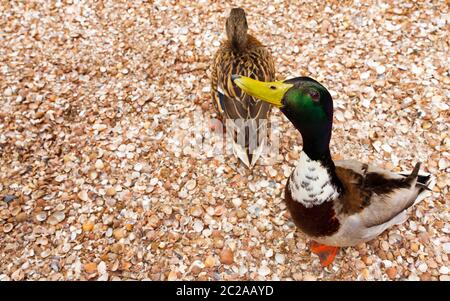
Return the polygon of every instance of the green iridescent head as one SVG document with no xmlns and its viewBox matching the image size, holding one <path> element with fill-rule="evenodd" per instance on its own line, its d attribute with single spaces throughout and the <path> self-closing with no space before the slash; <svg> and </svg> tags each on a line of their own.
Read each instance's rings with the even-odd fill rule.
<svg viewBox="0 0 450 301">
<path fill-rule="evenodd" d="M 333 116 L 333 104 L 331 96 L 327 89 L 317 81 L 308 77 L 300 77 L 278 82 L 261 82 L 246 77 L 235 75 L 233 78 L 234 82 L 244 91 L 248 94 L 267 102 L 279 108 L 300 132 L 303 138 L 303 148 L 310 158 L 314 159 L 318 158 L 329 151 L 329 142 L 331 137 L 331 133 Z"/>
</svg>

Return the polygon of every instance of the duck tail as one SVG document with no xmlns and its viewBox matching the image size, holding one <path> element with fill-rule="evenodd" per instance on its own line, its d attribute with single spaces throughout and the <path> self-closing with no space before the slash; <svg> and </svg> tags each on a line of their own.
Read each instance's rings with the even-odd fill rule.
<svg viewBox="0 0 450 301">
<path fill-rule="evenodd" d="M 425 173 L 420 171 L 421 162 L 417 162 L 413 170 L 410 174 L 401 173 L 405 178 L 405 180 L 412 184 L 414 183 L 416 197 L 412 199 L 410 204 L 407 207 L 414 205 L 418 203 L 429 196 L 430 196 L 432 190 L 435 184 L 435 180 L 431 176 L 431 174 Z"/>
<path fill-rule="evenodd" d="M 421 164 L 421 162 L 417 162 L 413 170 L 409 176 L 408 175 L 408 179 L 416 179 L 418 176 Z"/>
<path fill-rule="evenodd" d="M 428 186 L 431 182 L 431 175 L 418 175 L 416 186 L 421 188 L 424 190 L 432 191 L 432 189 Z"/>
<path fill-rule="evenodd" d="M 416 200 L 415 199 L 414 204 L 416 204 L 420 202 L 431 195 L 431 192 L 435 184 L 435 180 L 431 177 L 431 174 L 425 173 L 420 173 L 419 175 L 420 163 L 417 163 L 413 171 L 410 176 L 417 179 L 415 187 L 418 189 L 418 192 Z"/>
</svg>

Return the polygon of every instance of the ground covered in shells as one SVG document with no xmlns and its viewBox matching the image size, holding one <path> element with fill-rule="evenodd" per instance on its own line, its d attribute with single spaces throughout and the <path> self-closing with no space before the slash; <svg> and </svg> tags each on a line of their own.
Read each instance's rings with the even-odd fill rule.
<svg viewBox="0 0 450 301">
<path fill-rule="evenodd" d="M 418 160 L 423 162 L 423 170 L 432 173 L 437 180 L 432 195 L 409 211 L 410 218 L 405 224 L 390 229 L 369 243 L 342 249 L 331 267 L 323 270 L 317 257 L 308 251 L 308 241 L 294 226 L 282 200 L 284 185 L 302 146 L 300 136 L 279 112 L 272 111 L 281 121 L 280 152 L 274 165 L 257 165 L 251 172 L 242 167 L 233 155 L 215 156 L 210 152 L 197 151 L 184 141 L 197 113 L 207 118 L 215 116 L 209 93 L 209 69 L 212 57 L 224 35 L 224 22 L 231 6 L 217 1 L 158 1 L 54 0 L 48 1 L 0 1 L 0 280 L 115 280 L 119 279 L 184 280 L 315 280 L 367 280 L 372 279 L 449 280 L 450 257 L 449 188 L 449 16 L 446 1 L 415 3 L 408 1 L 330 1 L 326 4 L 314 1 L 298 4 L 282 1 L 234 1 L 246 10 L 250 30 L 273 52 L 279 79 L 306 74 L 320 81 L 330 90 L 335 101 L 335 118 L 331 149 L 335 158 L 353 158 L 397 171 L 410 170 Z"/>
</svg>

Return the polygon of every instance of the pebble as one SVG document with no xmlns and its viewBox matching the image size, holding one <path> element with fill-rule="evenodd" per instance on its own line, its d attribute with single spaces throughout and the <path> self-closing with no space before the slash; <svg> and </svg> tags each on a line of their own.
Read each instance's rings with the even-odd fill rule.
<svg viewBox="0 0 450 301">
<path fill-rule="evenodd" d="M 95 163 L 95 168 L 98 170 L 100 170 L 104 168 L 104 164 L 102 160 L 101 159 L 97 159 Z"/>
<path fill-rule="evenodd" d="M 239 208 L 241 206 L 242 202 L 240 198 L 233 198 L 232 200 L 232 204 L 237 208 Z"/>
<path fill-rule="evenodd" d="M 384 266 L 384 267 L 388 268 L 392 267 L 392 262 L 389 260 L 383 260 L 382 262 Z"/>
<path fill-rule="evenodd" d="M 4 198 L 4 202 L 7 203 L 8 203 L 16 199 L 18 197 L 14 195 L 5 195 Z"/>
<path fill-rule="evenodd" d="M 94 224 L 91 222 L 85 222 L 87 223 L 83 223 L 82 228 L 83 231 L 86 232 L 92 231 L 94 227 Z"/>
<path fill-rule="evenodd" d="M 392 150 L 391 146 L 390 146 L 387 144 L 383 144 L 381 147 L 385 152 L 390 153 L 392 152 Z"/>
<path fill-rule="evenodd" d="M 338 121 L 344 122 L 345 120 L 345 118 L 343 112 L 338 110 L 338 111 L 335 112 L 335 116 Z"/>
<path fill-rule="evenodd" d="M 116 192 L 116 189 L 115 188 L 111 186 L 112 187 L 108 187 L 106 190 L 106 195 L 111 197 L 115 196 Z"/>
<path fill-rule="evenodd" d="M 387 251 L 389 250 L 389 246 L 388 242 L 384 241 L 383 242 L 382 240 L 381 245 L 382 250 Z"/>
<path fill-rule="evenodd" d="M 175 271 L 170 271 L 167 279 L 169 281 L 174 281 L 178 279 L 178 273 Z"/>
<path fill-rule="evenodd" d="M 206 268 L 210 268 L 214 266 L 215 266 L 215 260 L 213 256 L 210 255 L 205 259 L 204 264 Z"/>
<path fill-rule="evenodd" d="M 162 212 L 166 214 L 167 215 L 171 215 L 173 211 L 172 207 L 168 205 L 166 205 L 162 207 Z"/>
<path fill-rule="evenodd" d="M 35 218 L 38 222 L 42 222 L 46 220 L 47 218 L 47 213 L 44 211 L 40 211 L 42 212 L 38 212 L 35 216 Z"/>
<path fill-rule="evenodd" d="M 432 280 L 432 276 L 429 272 L 425 272 L 420 275 L 420 280 L 423 281 L 430 281 Z"/>
<path fill-rule="evenodd" d="M 200 206 L 194 206 L 193 208 L 192 206 L 190 212 L 192 216 L 196 217 L 200 217 L 203 213 L 203 208 Z"/>
<path fill-rule="evenodd" d="M 201 272 L 202 268 L 199 266 L 195 264 L 194 264 L 191 269 L 191 271 L 193 275 L 197 275 Z"/>
<path fill-rule="evenodd" d="M 84 271 L 89 274 L 91 274 L 97 272 L 97 264 L 93 262 L 89 263 L 86 263 L 84 266 Z"/>
<path fill-rule="evenodd" d="M 317 277 L 311 274 L 306 274 L 305 276 L 304 274 L 303 280 L 306 281 L 316 281 L 317 279 Z"/>
<path fill-rule="evenodd" d="M 126 230 L 122 228 L 118 228 L 113 231 L 113 235 L 116 240 L 119 240 L 125 237 L 127 234 Z"/>
<path fill-rule="evenodd" d="M 395 267 L 391 267 L 386 269 L 386 273 L 391 280 L 394 280 L 396 277 L 397 273 L 397 269 Z"/>
<path fill-rule="evenodd" d="M 372 257 L 366 256 L 362 256 L 362 258 L 361 258 L 363 262 L 367 265 L 372 265 L 373 261 L 371 258 Z"/>
<path fill-rule="evenodd" d="M 229 265 L 233 263 L 234 261 L 233 254 L 232 250 L 228 248 L 224 248 L 221 252 L 219 258 L 220 256 L 220 261 L 222 264 Z"/>
<path fill-rule="evenodd" d="M 111 237 L 113 234 L 113 229 L 112 228 L 108 228 L 105 233 L 106 238 L 107 237 Z"/>
<path fill-rule="evenodd" d="M 143 166 L 144 165 L 140 163 L 136 163 L 134 166 L 134 170 L 138 172 L 140 172 L 142 170 Z"/>
<path fill-rule="evenodd" d="M 195 180 L 190 180 L 186 183 L 185 187 L 190 191 L 194 189 L 195 189 L 195 188 L 197 184 Z"/>
<path fill-rule="evenodd" d="M 426 263 L 422 263 L 418 266 L 418 270 L 422 272 L 423 273 L 427 271 L 428 267 Z"/>
<path fill-rule="evenodd" d="M 15 217 L 17 222 L 23 222 L 27 220 L 28 216 L 25 212 L 22 212 L 20 213 Z"/>
<path fill-rule="evenodd" d="M 107 274 L 107 267 L 105 262 L 103 261 L 102 261 L 98 264 L 97 269 L 98 273 L 101 275 Z"/>
<path fill-rule="evenodd" d="M 411 221 L 409 222 L 410 228 L 412 231 L 417 231 L 417 223 L 413 221 Z"/>
<path fill-rule="evenodd" d="M 272 167 L 269 167 L 268 171 L 270 176 L 273 178 L 275 178 L 277 175 L 277 170 Z"/>
<path fill-rule="evenodd" d="M 443 246 L 443 250 L 446 254 L 450 254 L 450 242 L 446 242 L 448 243 L 444 243 Z"/>
<path fill-rule="evenodd" d="M 80 191 L 77 195 L 80 200 L 86 202 L 90 200 L 90 199 L 86 190 L 81 190 L 83 191 Z"/>
<path fill-rule="evenodd" d="M 65 243 L 62 248 L 62 252 L 65 253 L 69 252 L 71 248 L 71 245 L 69 243 Z"/>
<path fill-rule="evenodd" d="M 65 219 L 65 213 L 63 212 L 56 212 L 49 216 L 49 217 L 47 221 L 49 224 L 54 225 L 55 225 L 61 222 Z"/>
<path fill-rule="evenodd" d="M 198 233 L 202 232 L 202 231 L 204 227 L 203 222 L 199 221 L 195 221 L 193 225 L 193 227 L 194 231 Z"/>
<path fill-rule="evenodd" d="M 11 209 L 10 210 L 10 214 L 15 217 L 16 216 L 21 212 L 21 208 L 18 206 L 16 207 L 15 207 Z"/>
<path fill-rule="evenodd" d="M 356 269 L 361 270 L 365 268 L 366 267 L 366 263 L 365 265 L 364 261 L 360 260 L 356 260 L 355 263 L 355 265 Z"/>
<path fill-rule="evenodd" d="M 376 73 L 379 74 L 379 75 L 384 73 L 386 69 L 384 66 L 380 65 L 376 67 Z"/>
<path fill-rule="evenodd" d="M 258 270 L 258 274 L 263 277 L 264 277 L 270 274 L 271 272 L 271 270 L 265 265 L 261 266 Z"/>
<path fill-rule="evenodd" d="M 284 264 L 285 260 L 285 256 L 282 254 L 277 253 L 275 256 L 275 261 L 279 264 Z"/>
<path fill-rule="evenodd" d="M 441 158 L 438 163 L 439 168 L 442 170 L 446 169 L 448 167 L 448 163 L 446 159 L 445 158 Z"/>
<path fill-rule="evenodd" d="M 148 223 L 152 228 L 156 228 L 159 224 L 160 223 L 160 219 L 155 215 L 151 215 L 148 219 Z"/>
<path fill-rule="evenodd" d="M 368 280 L 370 275 L 370 273 L 368 269 L 366 268 L 364 268 L 361 272 L 361 277 L 362 275 L 363 279 Z"/>
<path fill-rule="evenodd" d="M 445 275 L 449 274 L 449 268 L 445 266 L 441 266 L 439 270 L 440 275 L 441 274 L 445 274 Z"/>
<path fill-rule="evenodd" d="M 422 244 L 425 244 L 429 242 L 430 237 L 428 233 L 427 232 L 423 232 L 419 234 L 419 239 Z"/>
<path fill-rule="evenodd" d="M 450 276 L 448 275 L 441 275 L 439 278 L 440 281 L 450 281 Z"/>
<path fill-rule="evenodd" d="M 14 227 L 13 224 L 9 223 L 5 224 L 3 227 L 3 231 L 4 233 L 8 233 L 11 232 Z"/>
</svg>

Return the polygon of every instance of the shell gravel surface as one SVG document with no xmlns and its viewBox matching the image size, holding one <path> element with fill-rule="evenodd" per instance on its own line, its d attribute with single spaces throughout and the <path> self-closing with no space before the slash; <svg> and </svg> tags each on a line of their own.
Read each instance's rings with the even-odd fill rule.
<svg viewBox="0 0 450 301">
<path fill-rule="evenodd" d="M 325 4 L 313 0 L 296 6 L 287 1 L 265 1 L 256 7 L 254 1 L 234 1 L 246 10 L 250 29 L 273 53 L 279 78 L 306 75 L 317 79 L 329 88 L 335 101 L 335 121 L 331 149 L 336 158 L 354 158 L 396 171 L 411 170 L 417 161 L 423 162 L 423 169 L 436 177 L 432 195 L 409 212 L 411 217 L 405 224 L 390 229 L 369 243 L 342 249 L 331 268 L 321 269 L 318 257 L 308 252 L 308 241 L 293 225 L 282 199 L 285 180 L 294 166 L 302 145 L 300 136 L 279 112 L 273 111 L 280 120 L 280 150 L 275 165 L 259 165 L 251 172 L 239 165 L 234 156 L 225 154 L 224 159 L 196 151 L 184 140 L 191 121 L 198 112 L 207 117 L 215 117 L 209 93 L 209 66 L 224 34 L 224 23 L 231 6 L 217 1 L 0 1 L 0 280 L 114 280 L 125 279 L 178 280 L 333 280 L 449 280 L 450 227 L 449 218 L 449 79 L 448 7 L 445 1 L 414 3 L 407 1 L 369 2 L 329 1 Z"/>
</svg>

